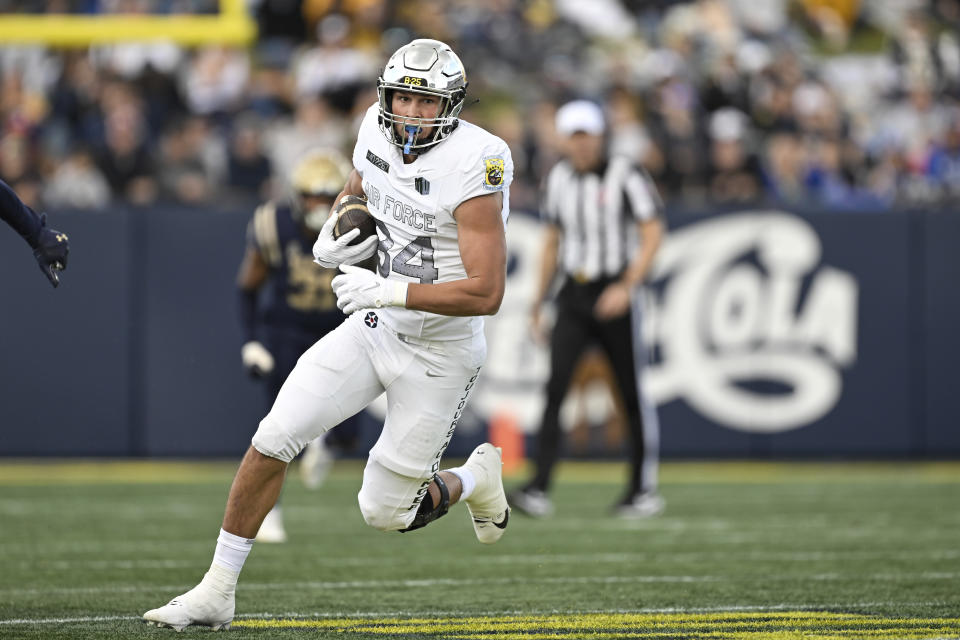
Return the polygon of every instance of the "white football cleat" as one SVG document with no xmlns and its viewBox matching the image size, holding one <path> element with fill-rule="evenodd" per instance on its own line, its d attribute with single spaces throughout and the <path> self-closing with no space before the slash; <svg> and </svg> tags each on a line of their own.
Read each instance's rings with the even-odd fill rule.
<svg viewBox="0 0 960 640">
<path fill-rule="evenodd" d="M 259 529 L 255 539 L 260 542 L 269 543 L 283 543 L 287 541 L 287 535 L 284 527 L 281 508 L 278 506 L 274 506 L 265 517 Z"/>
<path fill-rule="evenodd" d="M 618 517 L 625 519 L 639 519 L 657 516 L 664 511 L 665 505 L 665 501 L 659 494 L 654 491 L 649 491 L 631 496 L 615 506 L 615 512 Z"/>
<path fill-rule="evenodd" d="M 539 518 L 543 518 L 552 515 L 554 511 L 554 507 L 551 501 L 543 491 L 535 489 L 525 489 L 511 493 L 509 501 L 512 506 L 528 516 Z"/>
<path fill-rule="evenodd" d="M 508 524 L 510 510 L 502 483 L 502 464 L 501 449 L 489 443 L 485 443 L 478 446 L 472 453 L 464 465 L 474 476 L 476 484 L 472 494 L 465 501 L 472 519 L 476 535 L 481 543 L 492 544 L 501 538 Z"/>
<path fill-rule="evenodd" d="M 196 587 L 172 600 L 165 606 L 148 611 L 142 617 L 150 625 L 171 628 L 178 632 L 191 625 L 211 627 L 213 631 L 228 630 L 234 616 L 235 606 L 234 594 L 225 595 L 202 580 Z"/>
<path fill-rule="evenodd" d="M 301 480 L 307 489 L 316 489 L 320 487 L 331 469 L 335 459 L 333 453 L 321 437 L 308 443 L 300 459 L 299 470 Z"/>
</svg>

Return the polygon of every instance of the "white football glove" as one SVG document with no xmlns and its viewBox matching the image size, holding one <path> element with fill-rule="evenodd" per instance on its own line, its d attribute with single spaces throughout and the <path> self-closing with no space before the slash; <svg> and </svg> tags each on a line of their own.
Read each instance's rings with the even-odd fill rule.
<svg viewBox="0 0 960 640">
<path fill-rule="evenodd" d="M 337 305 L 345 314 L 349 315 L 358 310 L 369 308 L 380 308 L 388 306 L 406 306 L 408 283 L 385 279 L 368 270 L 359 267 L 341 264 L 340 269 L 343 273 L 333 278 L 332 287 L 337 299 Z"/>
<path fill-rule="evenodd" d="M 350 242 L 360 234 L 360 229 L 354 229 L 334 240 L 333 231 L 336 223 L 337 215 L 330 215 L 322 227 L 313 248 L 314 261 L 321 266 L 327 268 L 335 268 L 342 264 L 353 264 L 361 261 L 371 256 L 375 253 L 378 242 L 377 236 L 373 235 L 362 243 L 355 246 L 349 246 Z"/>
<path fill-rule="evenodd" d="M 258 341 L 249 341 L 242 346 L 241 355 L 243 365 L 249 374 L 255 377 L 261 377 L 269 375 L 273 371 L 274 365 L 274 359 L 270 352 Z"/>
</svg>

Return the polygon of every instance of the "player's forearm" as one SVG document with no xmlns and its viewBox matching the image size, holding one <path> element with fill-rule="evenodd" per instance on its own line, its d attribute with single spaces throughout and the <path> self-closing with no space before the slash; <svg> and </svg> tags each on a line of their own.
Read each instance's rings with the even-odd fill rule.
<svg viewBox="0 0 960 640">
<path fill-rule="evenodd" d="M 625 272 L 621 280 L 624 284 L 631 288 L 643 283 L 646 279 L 648 273 L 652 264 L 654 252 L 643 248 L 635 260 L 633 260 Z"/>
<path fill-rule="evenodd" d="M 641 245 L 640 250 L 623 275 L 622 282 L 631 288 L 643 283 L 646 279 L 652 267 L 653 261 L 662 241 L 663 233 L 663 225 L 658 221 L 651 221 L 641 225 L 640 231 L 641 237 Z"/>
<path fill-rule="evenodd" d="M 534 303 L 538 305 L 544 302 L 556 275 L 557 269 L 558 241 L 557 233 L 554 230 L 545 240 L 542 252 L 539 274 L 538 288 Z"/>
<path fill-rule="evenodd" d="M 410 284 L 407 291 L 406 308 L 451 316 L 476 316 L 493 315 L 498 311 L 504 295 L 505 283 L 503 278 L 488 278 L 475 277 L 438 284 Z"/>
<path fill-rule="evenodd" d="M 244 342 L 252 341 L 257 339 L 257 291 L 238 287 L 237 290 L 237 308 L 239 321 L 243 336 Z"/>
<path fill-rule="evenodd" d="M 36 240 L 42 226 L 39 216 L 23 203 L 13 190 L 4 182 L 0 179 L 0 217 L 22 236 L 34 248 L 36 244 Z"/>
<path fill-rule="evenodd" d="M 362 185 L 362 177 L 354 168 L 349 175 L 346 183 L 343 189 L 334 200 L 334 207 L 344 196 L 352 195 L 366 197 Z"/>
</svg>

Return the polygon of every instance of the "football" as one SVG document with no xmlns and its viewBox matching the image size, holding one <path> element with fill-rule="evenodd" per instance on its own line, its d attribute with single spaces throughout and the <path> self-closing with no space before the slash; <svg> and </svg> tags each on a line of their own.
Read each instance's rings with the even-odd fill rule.
<svg viewBox="0 0 960 640">
<path fill-rule="evenodd" d="M 348 244 L 353 245 L 360 244 L 369 237 L 376 234 L 376 224 L 367 207 L 366 199 L 353 195 L 347 195 L 340 200 L 334 211 L 337 216 L 337 220 L 333 232 L 334 238 L 336 239 L 356 228 L 360 228 L 360 234 Z"/>
<path fill-rule="evenodd" d="M 360 228 L 360 234 L 348 244 L 353 245 L 361 243 L 369 237 L 377 235 L 375 219 L 369 212 L 365 198 L 353 195 L 347 195 L 340 200 L 334 211 L 337 217 L 333 231 L 334 239 L 338 238 L 356 228 Z M 377 268 L 377 252 L 375 251 L 370 257 L 357 263 L 355 265 L 374 272 Z"/>
</svg>

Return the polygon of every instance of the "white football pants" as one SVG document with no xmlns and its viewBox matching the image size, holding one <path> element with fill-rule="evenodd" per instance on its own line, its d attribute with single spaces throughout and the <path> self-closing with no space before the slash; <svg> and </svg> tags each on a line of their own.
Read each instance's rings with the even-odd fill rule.
<svg viewBox="0 0 960 640">
<path fill-rule="evenodd" d="M 398 530 L 409 526 L 435 473 L 440 469 L 440 461 L 475 384 L 487 350 L 483 333 L 465 340 L 431 341 L 399 335 L 388 328 L 374 310 L 357 312 L 306 351 L 284 383 L 268 415 L 261 422 L 251 444 L 262 454 L 289 463 L 309 442 L 361 410 L 385 391 L 388 405 L 384 428 L 369 455 L 358 500 L 366 522 L 380 530 Z"/>
</svg>

